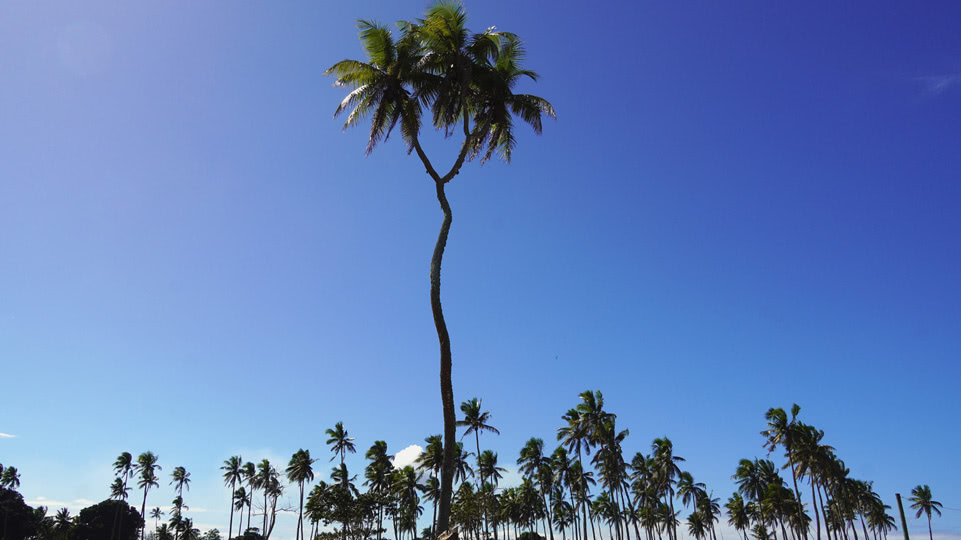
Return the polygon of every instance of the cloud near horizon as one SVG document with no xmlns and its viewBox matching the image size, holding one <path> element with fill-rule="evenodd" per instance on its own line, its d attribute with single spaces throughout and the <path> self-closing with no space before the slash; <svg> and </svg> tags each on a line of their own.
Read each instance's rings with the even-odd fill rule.
<svg viewBox="0 0 961 540">
<path fill-rule="evenodd" d="M 9 434 L 0 432 L 0 438 L 16 438 L 16 435 Z"/>
<path fill-rule="evenodd" d="M 59 501 L 41 496 L 23 501 L 31 507 L 43 506 L 48 508 L 48 511 L 66 507 L 71 510 L 79 510 L 95 504 L 97 502 L 87 499 L 81 498 L 70 501 Z"/>
</svg>

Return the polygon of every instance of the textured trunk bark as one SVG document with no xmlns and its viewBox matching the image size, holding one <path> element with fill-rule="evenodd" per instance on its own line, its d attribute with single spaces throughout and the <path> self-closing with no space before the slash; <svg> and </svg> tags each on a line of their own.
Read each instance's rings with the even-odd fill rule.
<svg viewBox="0 0 961 540">
<path fill-rule="evenodd" d="M 437 197 L 444 215 L 440 231 L 434 249 L 430 269 L 430 281 L 431 285 L 430 296 L 432 312 L 440 347 L 440 381 L 444 426 L 444 455 L 441 476 L 441 489 L 438 520 L 438 528 L 441 532 L 449 530 L 450 505 L 453 485 L 455 451 L 456 451 L 455 415 L 452 385 L 452 367 L 450 338 L 443 313 L 440 295 L 442 261 L 452 220 L 452 212 L 444 190 L 444 183 L 435 181 Z"/>
</svg>

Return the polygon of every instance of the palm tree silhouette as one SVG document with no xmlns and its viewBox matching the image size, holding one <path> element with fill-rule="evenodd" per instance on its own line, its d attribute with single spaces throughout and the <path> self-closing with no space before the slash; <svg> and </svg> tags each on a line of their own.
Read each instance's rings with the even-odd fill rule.
<svg viewBox="0 0 961 540">
<path fill-rule="evenodd" d="M 232 523 L 234 508 L 234 498 L 236 491 L 236 484 L 242 480 L 241 472 L 243 460 L 241 456 L 232 456 L 224 461 L 224 465 L 219 468 L 224 471 L 223 477 L 225 486 L 230 486 L 231 490 L 230 519 L 228 529 L 228 540 L 230 539 L 233 532 Z"/>
<path fill-rule="evenodd" d="M 158 479 L 155 472 L 163 468 L 157 464 L 159 457 L 149 451 L 139 454 L 135 468 L 139 474 L 138 487 L 144 490 L 144 495 L 140 514 L 142 518 L 147 515 L 145 513 L 146 499 L 150 487 L 159 487 Z M 141 540 L 143 540 L 146 526 L 141 529 Z"/>
<path fill-rule="evenodd" d="M 333 461 L 339 454 L 341 465 L 343 465 L 346 452 L 355 453 L 356 449 L 353 442 L 354 438 L 348 436 L 348 434 L 342 422 L 337 422 L 333 429 L 327 429 L 325 432 L 329 438 L 327 439 L 326 444 L 330 445 L 333 455 L 330 461 Z"/>
<path fill-rule="evenodd" d="M 310 457 L 309 450 L 299 449 L 292 457 L 286 470 L 287 479 L 298 484 L 300 491 L 300 504 L 298 516 L 297 531 L 297 540 L 303 538 L 303 513 L 304 491 L 304 483 L 313 480 L 314 476 L 312 465 L 316 460 Z"/>
<path fill-rule="evenodd" d="M 912 489 L 912 496 L 908 500 L 913 503 L 911 509 L 917 509 L 916 518 L 920 517 L 923 512 L 926 515 L 929 529 L 929 539 L 933 540 L 933 534 L 931 524 L 932 511 L 940 517 L 942 514 L 940 508 L 942 508 L 942 503 L 934 500 L 929 485 L 919 485 Z"/>
</svg>

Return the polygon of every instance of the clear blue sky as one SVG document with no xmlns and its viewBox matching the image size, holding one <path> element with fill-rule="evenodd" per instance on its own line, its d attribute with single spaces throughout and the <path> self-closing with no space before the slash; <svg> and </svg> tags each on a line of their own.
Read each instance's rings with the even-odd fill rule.
<svg viewBox="0 0 961 540">
<path fill-rule="evenodd" d="M 444 266 L 443 298 L 453 342 L 455 399 L 481 396 L 502 436 L 482 438 L 508 464 L 531 435 L 551 440 L 562 414 L 584 389 L 602 389 L 621 426 L 631 429 L 626 451 L 648 450 L 652 438 L 669 435 L 695 478 L 726 498 L 738 458 L 760 456 L 764 410 L 797 402 L 859 479 L 870 479 L 887 502 L 925 482 L 946 507 L 961 508 L 961 483 L 957 467 L 961 336 L 961 5 L 956 2 L 740 3 L 624 2 L 588 8 L 585 3 L 469 2 L 470 27 L 517 31 L 541 80 L 523 89 L 551 100 L 559 114 L 538 138 L 522 127 L 513 163 L 470 164 L 448 187 L 455 219 Z M 0 434 L 0 463 L 19 466 L 25 497 L 80 505 L 107 497 L 111 462 L 121 451 L 158 453 L 165 477 L 179 464 L 194 478 L 187 500 L 197 524 L 227 528 L 227 495 L 216 468 L 231 454 L 283 464 L 301 446 L 327 461 L 323 430 L 342 419 L 362 450 L 380 438 L 395 452 L 441 430 L 436 341 L 428 301 L 428 262 L 441 218 L 432 185 L 415 158 L 393 139 L 364 158 L 365 129 L 344 133 L 331 113 L 343 95 L 321 72 L 338 59 L 363 57 L 352 21 L 363 17 L 388 22 L 421 16 L 425 2 L 13 2 L 0 4 L 0 230 Z M 426 137 L 434 163 L 449 163 L 458 141 Z M 961 511 L 949 510 L 933 524 L 942 535 L 961 535 Z M 166 480 L 147 505 L 167 505 L 174 495 Z"/>
</svg>

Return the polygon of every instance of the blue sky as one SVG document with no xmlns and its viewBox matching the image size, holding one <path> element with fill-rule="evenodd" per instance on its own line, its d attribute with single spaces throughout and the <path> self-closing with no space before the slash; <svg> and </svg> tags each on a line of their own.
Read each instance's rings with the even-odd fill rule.
<svg viewBox="0 0 961 540">
<path fill-rule="evenodd" d="M 956 460 L 961 309 L 961 185 L 961 7 L 956 3 L 616 3 L 587 9 L 583 3 L 467 2 L 471 29 L 497 28 L 520 33 L 541 81 L 521 89 L 550 99 L 559 114 L 538 138 L 522 127 L 513 163 L 470 164 L 447 188 L 455 218 L 444 266 L 443 301 L 453 340 L 455 399 L 482 397 L 502 435 L 484 439 L 508 464 L 531 435 L 549 440 L 583 389 L 601 389 L 629 435 L 626 451 L 648 450 L 652 438 L 668 435 L 696 478 L 724 498 L 734 489 L 729 478 L 741 457 L 763 456 L 759 434 L 767 407 L 802 404 L 801 418 L 822 428 L 856 477 L 871 480 L 886 502 L 924 482 L 948 508 L 961 508 Z M 342 420 L 363 450 L 380 438 L 395 452 L 441 430 L 435 337 L 428 300 L 428 265 L 441 215 L 423 167 L 394 139 L 364 157 L 365 129 L 344 133 L 331 114 L 344 93 L 321 73 L 336 60 L 363 57 L 352 21 L 363 17 L 388 22 L 421 16 L 424 2 L 107 4 L 8 1 L 0 9 L 0 221 L 0 356 L 3 360 L 0 433 L 0 462 L 19 467 L 27 500 L 98 501 L 109 495 L 110 464 L 121 451 L 158 453 L 165 474 L 182 464 L 193 476 L 188 502 L 197 523 L 225 528 L 227 498 L 216 468 L 232 454 L 282 465 L 301 446 L 327 461 L 323 430 Z M 425 145 L 435 163 L 449 163 L 459 142 L 425 134 Z M 961 535 L 961 510 L 947 510 L 933 525 L 941 535 Z M 174 494 L 165 484 L 147 502 L 166 505 Z M 293 537 L 291 521 L 279 524 L 281 538 Z"/>
</svg>

